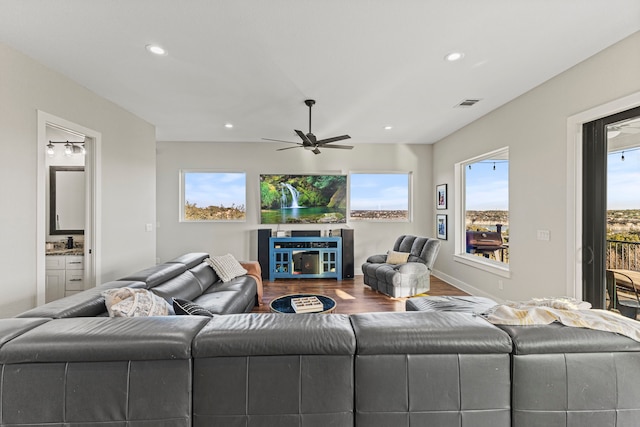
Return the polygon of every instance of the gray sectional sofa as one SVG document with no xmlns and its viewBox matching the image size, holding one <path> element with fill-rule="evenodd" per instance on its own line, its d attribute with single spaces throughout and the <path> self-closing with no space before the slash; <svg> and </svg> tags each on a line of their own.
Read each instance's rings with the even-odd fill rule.
<svg viewBox="0 0 640 427">
<path fill-rule="evenodd" d="M 250 312 L 257 303 L 257 280 L 249 275 L 237 277 L 227 282 L 222 282 L 212 268 L 204 260 L 209 257 L 209 253 L 188 253 L 166 263 L 156 265 L 128 275 L 118 280 L 105 283 L 85 291 L 35 308 L 22 313 L 16 317 L 46 317 L 55 318 L 78 317 L 107 316 L 107 310 L 101 293 L 107 289 L 126 287 L 147 289 L 166 299 L 177 298 L 192 301 L 215 314 L 228 314 Z"/>
<path fill-rule="evenodd" d="M 357 314 L 353 315 L 242 313 L 246 304 L 210 303 L 238 311 L 213 316 L 171 316 L 120 318 L 106 317 L 96 301 L 97 290 L 89 290 L 84 297 L 73 296 L 22 314 L 19 318 L 0 319 L 0 426 L 112 427 L 243 426 L 247 427 L 408 426 L 466 427 L 555 426 L 617 427 L 638 426 L 640 408 L 640 342 L 609 333 L 559 326 L 498 328 L 472 313 L 432 311 Z M 162 287 L 162 291 L 187 296 L 193 280 L 175 279 L 194 267 L 183 259 L 184 272 L 173 276 L 158 266 L 130 276 L 119 285 Z M 204 290 L 195 300 L 211 291 Z"/>
</svg>

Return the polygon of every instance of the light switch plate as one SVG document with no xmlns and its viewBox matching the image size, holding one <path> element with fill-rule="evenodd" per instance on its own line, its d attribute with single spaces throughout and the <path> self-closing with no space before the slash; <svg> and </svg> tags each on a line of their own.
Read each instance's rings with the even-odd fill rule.
<svg viewBox="0 0 640 427">
<path fill-rule="evenodd" d="M 537 240 L 545 241 L 549 241 L 550 239 L 550 231 L 548 230 L 537 230 Z"/>
</svg>

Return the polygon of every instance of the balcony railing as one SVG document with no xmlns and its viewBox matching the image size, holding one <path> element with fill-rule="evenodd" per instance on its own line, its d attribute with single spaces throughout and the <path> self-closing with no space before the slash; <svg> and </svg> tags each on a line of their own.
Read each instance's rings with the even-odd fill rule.
<svg viewBox="0 0 640 427">
<path fill-rule="evenodd" d="M 640 242 L 630 242 L 614 240 L 607 240 L 607 247 L 606 245 L 607 256 L 606 261 L 607 269 L 620 269 L 636 271 L 640 271 Z"/>
</svg>

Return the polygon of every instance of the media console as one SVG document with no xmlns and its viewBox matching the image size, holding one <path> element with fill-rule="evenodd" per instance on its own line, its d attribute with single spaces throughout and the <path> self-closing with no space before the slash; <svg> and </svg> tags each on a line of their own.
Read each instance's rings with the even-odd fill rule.
<svg viewBox="0 0 640 427">
<path fill-rule="evenodd" d="M 335 278 L 342 281 L 342 237 L 270 237 L 268 250 L 269 258 L 269 264 L 268 273 L 270 281 L 280 278 Z"/>
</svg>

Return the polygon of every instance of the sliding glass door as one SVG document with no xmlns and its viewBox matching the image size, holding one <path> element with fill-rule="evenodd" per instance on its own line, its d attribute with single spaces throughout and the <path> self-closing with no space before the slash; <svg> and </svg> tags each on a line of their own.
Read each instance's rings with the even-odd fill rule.
<svg viewBox="0 0 640 427">
<path fill-rule="evenodd" d="M 640 270 L 632 261 L 640 249 L 640 107 L 639 107 L 583 124 L 583 230 L 582 234 L 583 246 L 583 299 L 590 302 L 594 308 L 607 308 L 606 279 L 606 270 L 627 267 Z"/>
</svg>

